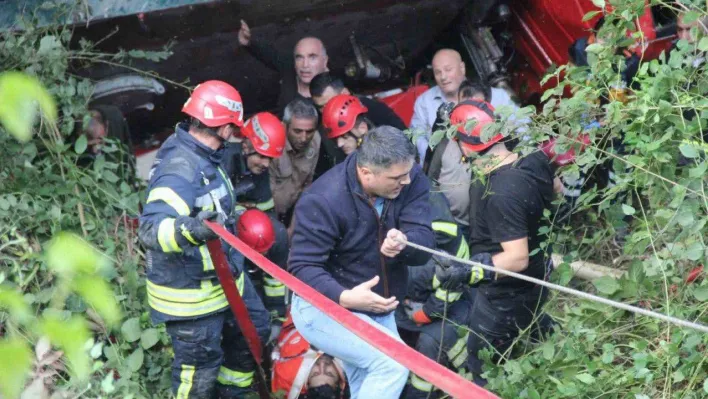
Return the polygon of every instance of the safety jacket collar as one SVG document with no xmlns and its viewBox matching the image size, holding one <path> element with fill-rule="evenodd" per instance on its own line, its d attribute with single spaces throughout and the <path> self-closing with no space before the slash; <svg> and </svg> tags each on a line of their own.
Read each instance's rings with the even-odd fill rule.
<svg viewBox="0 0 708 399">
<path fill-rule="evenodd" d="M 179 123 L 176 128 L 176 135 L 181 144 L 186 146 L 202 157 L 209 160 L 215 164 L 220 164 L 223 157 L 224 147 L 222 144 L 217 150 L 215 150 L 205 145 L 199 141 L 188 132 L 189 126 L 187 123 Z"/>
</svg>

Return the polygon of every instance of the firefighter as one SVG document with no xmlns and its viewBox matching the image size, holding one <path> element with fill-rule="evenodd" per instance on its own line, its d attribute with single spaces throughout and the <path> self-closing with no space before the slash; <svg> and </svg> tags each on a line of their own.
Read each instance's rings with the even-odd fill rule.
<svg viewBox="0 0 708 399">
<path fill-rule="evenodd" d="M 277 343 L 271 355 L 272 363 L 271 385 L 273 393 L 285 392 L 287 398 L 298 398 L 303 394 L 308 399 L 340 399 L 344 397 L 346 382 L 343 366 L 340 360 L 336 359 L 313 347 L 307 341 L 296 329 L 291 317 L 288 316 L 277 339 Z"/>
<path fill-rule="evenodd" d="M 419 333 L 415 346 L 416 350 L 422 354 L 467 377 L 466 367 L 467 351 L 466 347 L 468 336 L 460 333 L 459 326 L 466 325 L 471 306 L 472 292 L 463 284 L 441 286 L 435 276 L 436 268 L 448 264 L 434 257 L 423 267 L 409 267 L 409 276 L 406 299 L 396 311 L 396 322 L 399 329 Z M 463 259 L 469 259 L 469 249 L 466 240 L 457 225 L 444 195 L 439 192 L 431 192 L 429 200 L 433 219 L 432 225 L 437 249 L 444 251 Z M 405 396 L 408 399 L 438 397 L 432 395 L 433 385 L 411 373 Z"/>
<path fill-rule="evenodd" d="M 367 116 L 368 108 L 364 106 L 358 98 L 349 94 L 341 94 L 331 98 L 324 107 L 322 111 L 322 123 L 328 139 L 335 141 L 338 147 L 347 155 L 353 153 L 359 146 L 362 142 L 363 138 L 374 126 Z"/>
<path fill-rule="evenodd" d="M 473 182 L 470 188 L 470 251 L 473 261 L 543 279 L 549 276 L 551 269 L 550 255 L 552 246 L 541 246 L 544 236 L 538 232 L 544 224 L 542 218 L 545 209 L 550 209 L 555 195 L 553 170 L 547 156 L 540 150 L 521 158 L 505 147 L 500 133 L 483 142 L 481 138 L 483 127 L 494 122 L 493 108 L 485 102 L 466 101 L 456 106 L 451 115 L 451 124 L 458 126 L 455 139 L 460 142 L 463 153 L 487 178 Z M 449 267 L 436 269 L 436 277 L 443 287 L 465 281 L 472 285 L 479 284 L 470 315 L 467 366 L 477 384 L 483 385 L 487 383 L 481 376 L 483 363 L 478 356 L 479 350 L 490 345 L 494 348 L 493 359 L 506 352 L 521 330 L 530 326 L 546 300 L 548 292 L 540 286 L 511 277 L 497 277 L 480 267 L 451 262 Z M 550 328 L 550 318 L 542 317 L 541 331 Z M 466 129 L 470 120 L 477 122 Z"/>
<path fill-rule="evenodd" d="M 160 149 L 151 172 L 146 203 L 140 218 L 139 238 L 147 248 L 147 294 L 153 323 L 165 323 L 173 344 L 172 389 L 177 398 L 210 398 L 216 394 L 223 398 L 239 398 L 250 392 L 256 365 L 245 340 L 229 308 L 227 300 L 216 276 L 206 242 L 218 237 L 204 224 L 205 220 L 217 221 L 233 232 L 233 224 L 226 222 L 232 217 L 235 201 L 233 187 L 219 164 L 224 152 L 223 143 L 231 137 L 242 124 L 243 107 L 239 93 L 232 86 L 220 81 L 207 81 L 197 86 L 181 110 L 192 118 L 190 122 L 177 124 L 175 133 L 167 139 Z M 268 314 L 237 257 L 229 256 L 230 265 L 237 286 L 261 339 L 266 340 L 270 331 Z"/>
<path fill-rule="evenodd" d="M 229 143 L 224 159 L 223 164 L 234 185 L 238 197 L 236 211 L 240 213 L 248 209 L 258 209 L 268 214 L 275 230 L 275 242 L 266 254 L 267 258 L 282 268 L 286 267 L 288 252 L 288 238 L 286 228 L 276 217 L 268 170 L 272 160 L 281 157 L 285 148 L 286 136 L 283 124 L 274 114 L 263 112 L 255 115 L 248 119 L 241 130 L 244 140 L 239 143 Z M 285 288 L 283 284 L 257 269 L 251 269 L 255 281 L 263 281 L 257 286 L 262 290 L 264 303 L 275 321 L 281 323 L 285 313 Z M 262 279 L 255 280 L 255 276 L 262 276 Z"/>
</svg>

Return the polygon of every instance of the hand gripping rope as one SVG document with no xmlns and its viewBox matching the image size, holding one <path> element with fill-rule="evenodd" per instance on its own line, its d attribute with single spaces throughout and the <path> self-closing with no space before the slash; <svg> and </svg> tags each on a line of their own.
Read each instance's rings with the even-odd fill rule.
<svg viewBox="0 0 708 399">
<path fill-rule="evenodd" d="M 249 247 L 229 232 L 222 226 L 212 222 L 206 221 L 207 226 L 211 228 L 215 233 L 259 267 L 274 278 L 278 280 L 299 296 L 320 310 L 365 341 L 410 370 L 419 376 L 455 398 L 475 399 L 480 398 L 490 399 L 499 397 L 463 378 L 404 344 L 387 335 L 368 323 L 357 317 L 347 310 L 288 273 Z"/>
<path fill-rule="evenodd" d="M 468 260 L 461 259 L 443 252 L 435 250 L 404 240 L 398 240 L 398 241 L 416 249 L 453 260 L 461 263 L 473 266 L 478 266 L 484 269 L 516 278 L 585 299 L 628 311 L 633 313 L 640 314 L 651 317 L 680 326 L 694 329 L 708 334 L 708 326 L 698 323 L 680 319 L 675 317 L 641 308 L 594 295 L 581 291 L 548 282 L 518 273 Z"/>
</svg>

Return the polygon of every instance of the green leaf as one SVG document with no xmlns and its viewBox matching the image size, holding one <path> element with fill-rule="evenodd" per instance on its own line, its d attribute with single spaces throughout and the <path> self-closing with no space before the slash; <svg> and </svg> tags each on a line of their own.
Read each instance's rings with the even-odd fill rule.
<svg viewBox="0 0 708 399">
<path fill-rule="evenodd" d="M 586 384 L 592 384 L 595 382 L 595 378 L 591 375 L 587 373 L 576 374 L 575 378 Z"/>
<path fill-rule="evenodd" d="M 154 346 L 159 340 L 159 333 L 157 329 L 153 328 L 150 328 L 142 332 L 141 337 L 141 345 L 144 349 L 148 349 Z"/>
<path fill-rule="evenodd" d="M 634 215 L 636 211 L 632 206 L 626 204 L 622 204 L 622 210 L 625 215 Z"/>
<path fill-rule="evenodd" d="M 134 317 L 129 319 L 125 321 L 121 327 L 121 332 L 125 340 L 129 342 L 134 342 L 141 338 L 141 333 L 140 322 L 138 317 Z"/>
<path fill-rule="evenodd" d="M 603 11 L 597 10 L 594 11 L 591 11 L 585 14 L 582 19 L 582 22 L 585 22 L 593 18 L 597 15 Z"/>
<path fill-rule="evenodd" d="M 620 289 L 620 284 L 613 278 L 608 276 L 604 276 L 600 278 L 593 281 L 593 284 L 599 292 L 607 295 L 611 295 Z"/>
<path fill-rule="evenodd" d="M 103 174 L 104 179 L 109 182 L 111 183 L 115 183 L 119 181 L 119 177 L 114 173 L 111 171 L 107 169 L 106 169 Z"/>
<path fill-rule="evenodd" d="M 707 301 L 708 299 L 708 285 L 704 285 L 704 286 L 697 287 L 693 289 L 693 294 L 696 299 L 702 302 Z"/>
<path fill-rule="evenodd" d="M 86 321 L 82 318 L 78 316 L 73 316 L 67 320 L 61 318 L 56 315 L 49 315 L 42 321 L 41 328 L 42 333 L 47 336 L 52 343 L 63 351 L 70 365 L 74 375 L 81 380 L 85 379 L 90 371 L 89 362 L 89 357 L 85 348 L 85 344 L 90 338 L 89 332 Z"/>
<path fill-rule="evenodd" d="M 142 349 L 138 347 L 127 359 L 127 363 L 130 370 L 134 372 L 138 371 L 142 367 L 144 359 L 144 354 Z"/>
<path fill-rule="evenodd" d="M 703 388 L 704 392 L 708 393 L 708 379 L 707 377 L 704 381 L 703 386 Z"/>
<path fill-rule="evenodd" d="M 36 78 L 19 72 L 12 71 L 0 74 L 0 97 L 2 101 L 0 105 L 0 121 L 11 135 L 21 141 L 28 141 L 31 136 L 31 130 L 36 121 L 38 103 L 42 112 L 48 120 L 54 122 L 57 116 L 56 106 L 53 98 Z"/>
<path fill-rule="evenodd" d="M 702 38 L 701 38 L 698 44 L 698 49 L 703 52 L 708 51 L 708 37 L 704 37 Z"/>
<path fill-rule="evenodd" d="M 105 268 L 106 259 L 100 253 L 79 237 L 74 234 L 62 232 L 56 235 L 48 245 L 45 255 L 48 266 L 61 277 L 69 278 L 75 273 L 83 273 L 92 274 L 100 270 Z"/>
<path fill-rule="evenodd" d="M 85 134 L 82 134 L 76 141 L 74 145 L 74 149 L 77 154 L 81 154 L 85 152 L 87 148 L 87 138 Z"/>
<path fill-rule="evenodd" d="M 72 288 L 79 294 L 80 294 L 87 303 L 94 308 L 107 324 L 110 327 L 116 326 L 121 318 L 121 311 L 115 298 L 115 294 L 109 285 L 103 278 L 96 276 L 81 276 L 72 280 Z"/>
<path fill-rule="evenodd" d="M 30 308 L 20 292 L 7 285 L 0 285 L 0 309 L 6 309 L 10 314 L 12 319 L 19 323 L 24 324 L 31 320 L 32 315 Z"/>
<path fill-rule="evenodd" d="M 683 18 L 682 22 L 685 24 L 690 24 L 696 21 L 697 21 L 701 14 L 697 11 L 693 10 L 694 11 L 690 11 L 683 14 Z"/>
<path fill-rule="evenodd" d="M 593 5 L 594 5 L 599 8 L 604 8 L 606 3 L 605 0 L 592 0 Z"/>
<path fill-rule="evenodd" d="M 542 352 L 543 358 L 549 361 L 552 360 L 555 354 L 555 348 L 554 344 L 550 341 L 548 341 L 543 344 L 542 348 Z"/>
<path fill-rule="evenodd" d="M 0 393 L 2 393 L 2 397 L 9 398 L 18 398 L 23 389 L 32 361 L 32 353 L 25 340 L 21 338 L 7 338 L 0 341 Z"/>
<path fill-rule="evenodd" d="M 101 388 L 102 392 L 109 394 L 115 391 L 114 382 L 114 375 L 112 371 L 109 371 L 104 378 L 101 383 Z"/>
<path fill-rule="evenodd" d="M 682 155 L 687 158 L 695 158 L 699 157 L 699 153 L 695 146 L 687 143 L 682 143 L 679 147 L 679 149 Z"/>
</svg>

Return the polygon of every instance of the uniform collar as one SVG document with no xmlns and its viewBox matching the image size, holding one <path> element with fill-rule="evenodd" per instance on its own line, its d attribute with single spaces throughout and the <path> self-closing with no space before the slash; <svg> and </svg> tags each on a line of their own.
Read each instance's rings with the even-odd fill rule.
<svg viewBox="0 0 708 399">
<path fill-rule="evenodd" d="M 345 166 L 347 183 L 352 193 L 357 194 L 362 197 L 369 199 L 368 195 L 364 192 L 363 188 L 357 177 L 357 152 L 355 151 L 354 153 L 348 156 L 345 160 Z"/>
<path fill-rule="evenodd" d="M 216 164 L 220 164 L 223 156 L 224 148 L 223 144 L 216 151 L 200 142 L 188 132 L 189 126 L 187 123 L 179 123 L 176 128 L 176 134 L 178 139 L 182 143 L 187 146 L 200 156 L 207 159 Z"/>
</svg>

